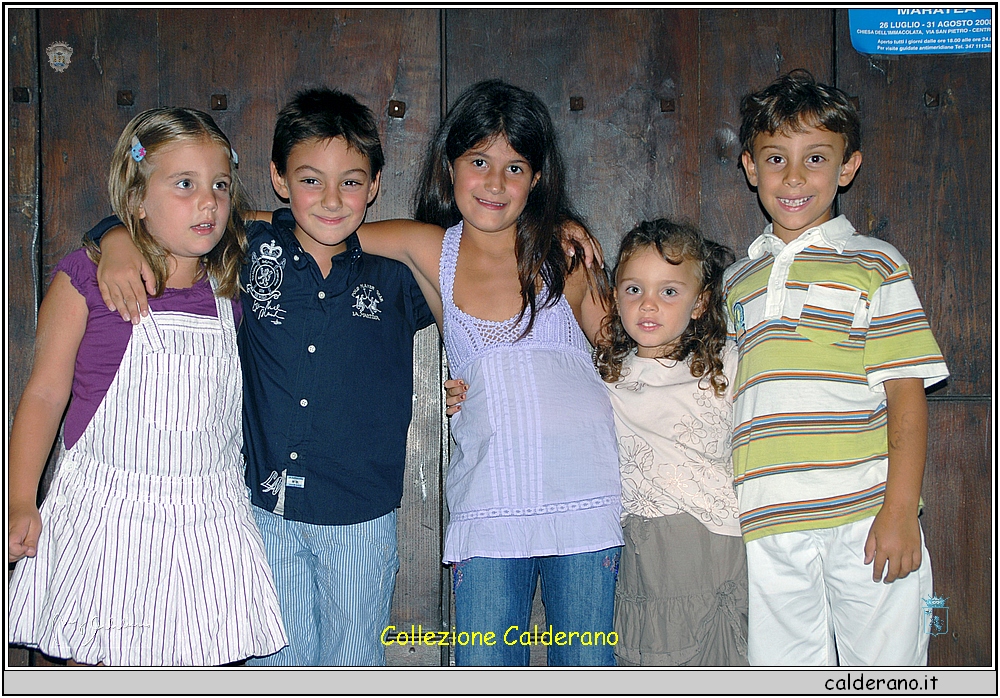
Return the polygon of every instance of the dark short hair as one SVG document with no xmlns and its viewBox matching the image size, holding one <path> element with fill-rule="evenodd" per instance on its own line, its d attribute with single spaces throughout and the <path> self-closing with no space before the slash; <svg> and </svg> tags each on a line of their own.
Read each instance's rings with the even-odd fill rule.
<svg viewBox="0 0 1000 698">
<path fill-rule="evenodd" d="M 324 140 L 341 137 L 354 149 L 368 158 L 372 178 L 380 172 L 384 164 L 384 158 L 375 118 L 370 110 L 352 96 L 331 88 L 315 88 L 299 92 L 279 113 L 273 137 L 271 159 L 280 175 L 284 175 L 291 150 L 298 144 L 310 140 Z"/>
<path fill-rule="evenodd" d="M 847 94 L 838 88 L 817 82 L 808 70 L 796 69 L 780 77 L 762 90 L 745 95 L 740 102 L 741 123 L 740 132 L 741 151 L 751 153 L 755 140 L 759 135 L 801 131 L 804 127 L 815 126 L 843 135 L 846 142 L 844 161 L 861 148 L 861 127 L 859 114 Z"/>
</svg>

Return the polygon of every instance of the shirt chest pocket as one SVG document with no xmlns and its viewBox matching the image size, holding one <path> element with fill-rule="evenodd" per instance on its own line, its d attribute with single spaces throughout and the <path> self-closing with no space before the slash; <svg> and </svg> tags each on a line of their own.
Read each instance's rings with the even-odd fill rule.
<svg viewBox="0 0 1000 698">
<path fill-rule="evenodd" d="M 827 345 L 846 341 L 849 337 L 856 313 L 861 303 L 861 291 L 854 289 L 835 288 L 818 284 L 811 284 L 807 291 L 796 329 L 798 333 L 814 342 Z"/>
<path fill-rule="evenodd" d="M 157 429 L 165 431 L 212 431 L 230 410 L 233 397 L 227 388 L 231 371 L 240 370 L 234 361 L 215 356 L 179 354 L 156 352 L 143 355 L 142 360 L 143 389 L 139 412 L 142 420 Z"/>
</svg>

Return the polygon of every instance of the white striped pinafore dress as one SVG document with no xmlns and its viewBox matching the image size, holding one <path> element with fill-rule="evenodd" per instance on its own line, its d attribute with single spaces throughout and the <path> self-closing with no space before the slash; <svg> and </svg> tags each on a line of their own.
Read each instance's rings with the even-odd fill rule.
<svg viewBox="0 0 1000 698">
<path fill-rule="evenodd" d="M 218 317 L 155 310 L 136 327 L 108 392 L 80 439 L 63 454 L 41 511 L 42 528 L 36 557 L 19 560 L 10 584 L 10 642 L 37 647 L 50 656 L 72 658 L 80 663 L 134 666 L 180 666 L 217 665 L 275 652 L 286 644 L 277 598 L 260 536 L 253 520 L 242 475 L 242 385 L 231 300 L 216 298 Z"/>
</svg>

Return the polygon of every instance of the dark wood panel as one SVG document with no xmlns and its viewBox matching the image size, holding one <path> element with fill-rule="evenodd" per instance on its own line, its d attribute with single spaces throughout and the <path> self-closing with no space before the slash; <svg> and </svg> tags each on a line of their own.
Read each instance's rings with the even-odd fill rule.
<svg viewBox="0 0 1000 698">
<path fill-rule="evenodd" d="M 438 12 L 434 10 L 183 10 L 160 11 L 160 71 L 171 76 L 161 84 L 162 103 L 181 104 L 209 111 L 234 143 L 241 157 L 240 175 L 259 207 L 274 208 L 283 205 L 272 190 L 268 174 L 273 129 L 278 110 L 301 89 L 324 85 L 351 93 L 372 110 L 378 119 L 386 160 L 380 195 L 368 214 L 372 220 L 410 215 L 412 190 L 429 135 L 439 120 L 439 57 Z M 398 100 L 406 104 L 404 118 L 388 117 L 388 101 Z M 212 94 L 226 94 L 227 109 L 211 111 Z"/>
<path fill-rule="evenodd" d="M 551 111 L 565 159 L 570 196 L 610 255 L 615 255 L 621 236 L 640 220 L 666 215 L 696 220 L 698 213 L 698 148 L 694 138 L 698 116 L 697 10 L 512 10 L 447 10 L 447 88 L 449 105 L 468 85 L 485 78 L 501 78 L 536 93 Z M 573 97 L 583 98 L 582 110 L 570 110 Z"/>
<path fill-rule="evenodd" d="M 91 225 L 110 211 L 107 199 L 107 178 L 111 151 L 124 125 L 140 111 L 157 105 L 156 27 L 155 12 L 143 10 L 39 10 L 39 41 L 44 47 L 55 41 L 67 42 L 74 50 L 69 66 L 62 72 L 55 71 L 43 60 L 41 67 L 41 101 L 43 270 L 46 283 L 52 266 L 66 254 L 79 246 L 82 235 Z M 118 106 L 118 91 L 131 91 L 134 106 Z"/>
<path fill-rule="evenodd" d="M 37 17 L 35 9 L 9 9 L 7 15 L 7 75 L 8 153 L 7 184 L 8 190 L 6 275 L 7 359 L 7 424 L 9 430 L 32 364 L 36 315 L 39 299 L 38 163 L 37 158 L 39 93 L 37 79 Z M 8 665 L 12 667 L 29 666 L 29 653 L 26 649 L 10 647 L 8 651 Z"/>
<path fill-rule="evenodd" d="M 911 265 L 916 286 L 951 373 L 947 386 L 935 395 L 988 395 L 991 391 L 991 254 L 993 246 L 991 199 L 996 184 L 989 175 L 995 153 L 988 147 L 994 126 L 991 90 L 993 59 L 989 54 L 926 56 L 870 57 L 857 53 L 850 44 L 847 11 L 838 11 L 838 86 L 858 97 L 863 123 L 863 164 L 850 191 L 840 197 L 840 206 L 860 231 L 887 240 L 898 248 Z"/>
<path fill-rule="evenodd" d="M 939 666 L 989 666 L 994 658 L 992 624 L 996 616 L 995 599 L 991 584 L 991 573 L 995 569 L 994 548 L 993 487 L 991 483 L 994 430 L 989 401 L 965 401 L 931 400 L 930 405 L 930 440 L 922 492 L 925 505 L 921 521 L 932 562 L 935 596 L 946 597 L 949 610 L 948 633 L 930 638 L 929 664 Z"/>
<path fill-rule="evenodd" d="M 764 87 L 780 75 L 796 68 L 808 68 L 820 81 L 831 81 L 833 14 L 829 9 L 704 9 L 699 12 L 701 119 L 697 138 L 701 155 L 700 223 L 704 234 L 733 248 L 738 258 L 745 255 L 747 247 L 767 223 L 754 191 L 749 186 L 739 165 L 739 101 L 744 94 Z"/>
<path fill-rule="evenodd" d="M 11 9 L 8 14 L 7 61 L 9 91 L 6 96 L 8 113 L 8 138 L 7 281 L 7 325 L 8 427 L 11 423 L 32 364 L 37 307 L 40 301 L 40 244 L 38 198 L 39 91 L 37 77 L 37 27 L 35 10 Z"/>
</svg>

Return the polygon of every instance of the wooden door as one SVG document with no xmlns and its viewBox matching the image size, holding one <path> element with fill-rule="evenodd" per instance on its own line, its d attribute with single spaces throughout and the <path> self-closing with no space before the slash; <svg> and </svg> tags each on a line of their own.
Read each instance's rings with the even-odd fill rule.
<svg viewBox="0 0 1000 698">
<path fill-rule="evenodd" d="M 687 219 L 742 254 L 766 221 L 738 165 L 738 98 L 801 66 L 856 97 L 863 119 L 864 166 L 838 205 L 860 231 L 890 241 L 910 260 L 917 287 L 953 376 L 929 395 L 931 422 L 922 522 L 934 565 L 936 594 L 950 599 L 950 633 L 931 638 L 931 664 L 983 666 L 991 663 L 992 450 L 992 258 L 990 138 L 992 119 L 990 55 L 866 57 L 850 46 L 847 11 L 826 9 L 715 9 L 317 10 L 163 9 L 159 10 L 13 9 L 8 11 L 10 173 L 8 181 L 8 424 L 29 369 L 36 307 L 55 261 L 78 245 L 81 232 L 108 211 L 103 183 L 110 148 L 124 124 L 142 109 L 163 104 L 189 105 L 212 113 L 241 153 L 240 174 L 260 208 L 278 207 L 266 176 L 272 126 L 278 109 L 298 88 L 325 83 L 351 92 L 377 113 L 387 157 L 382 193 L 369 214 L 372 219 L 407 216 L 418 165 L 443 109 L 476 80 L 497 76 L 538 93 L 553 115 L 564 152 L 573 201 L 613 258 L 621 235 L 637 221 L 664 215 Z M 448 449 L 440 398 L 444 359 L 433 327 L 418 337 L 415 397 L 399 535 L 402 562 L 391 621 L 400 627 L 448 628 L 450 592 L 440 560 L 443 519 L 442 472 Z M 391 652 L 393 664 L 436 664 L 447 659 L 435 647 Z M 57 40 L 74 47 L 71 64 L 60 72 L 49 66 L 44 49 Z"/>
<path fill-rule="evenodd" d="M 12 191 L 8 249 L 11 320 L 9 422 L 29 370 L 38 287 L 47 285 L 54 263 L 80 245 L 82 233 L 108 213 L 106 182 L 109 154 L 124 124 L 144 109 L 164 105 L 190 106 L 210 113 L 231 139 L 240 156 L 239 174 L 257 207 L 271 209 L 284 205 L 272 192 L 268 172 L 272 132 L 278 109 L 300 89 L 324 84 L 351 93 L 376 113 L 386 156 L 380 195 L 368 214 L 371 220 L 409 216 L 415 167 L 440 116 L 438 11 L 432 10 L 17 10 L 16 35 L 8 35 L 8 45 L 18 51 L 12 55 L 11 80 L 28 91 L 30 102 L 12 104 L 11 138 L 18 148 L 10 184 Z M 443 416 L 441 395 L 442 353 L 436 327 L 418 333 L 415 350 L 414 415 L 409 434 L 403 503 L 399 518 L 400 560 L 391 623 L 442 630 L 447 606 L 441 557 Z M 441 664 L 441 648 L 390 648 L 389 662 L 396 664 Z M 58 40 L 74 48 L 69 65 L 59 72 L 49 66 L 43 49 Z M 38 167 L 30 153 L 41 142 Z M 35 200 L 40 200 L 41 216 L 34 216 Z M 36 25 L 40 53 L 34 43 Z"/>
</svg>

